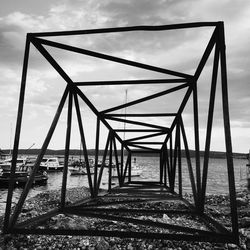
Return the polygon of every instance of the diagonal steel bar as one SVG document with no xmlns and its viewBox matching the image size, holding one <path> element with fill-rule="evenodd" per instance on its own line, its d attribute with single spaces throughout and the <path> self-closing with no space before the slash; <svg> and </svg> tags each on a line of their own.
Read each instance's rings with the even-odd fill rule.
<svg viewBox="0 0 250 250">
<path fill-rule="evenodd" d="M 143 102 L 148 101 L 161 96 L 166 95 L 171 93 L 182 89 L 190 86 L 190 84 L 188 83 L 186 83 L 181 85 L 162 91 L 157 93 L 141 98 L 134 101 L 128 102 L 124 104 L 108 109 L 100 112 L 103 113 L 103 114 L 115 111 L 121 109 L 138 104 Z"/>
<path fill-rule="evenodd" d="M 204 53 L 202 57 L 198 66 L 194 75 L 194 77 L 196 80 L 197 81 L 206 63 L 208 58 L 209 58 L 209 56 L 216 42 L 217 30 L 217 28 L 215 28 L 215 29 L 206 48 Z"/>
<path fill-rule="evenodd" d="M 197 194 L 195 182 L 194 175 L 192 167 L 192 163 L 191 162 L 189 150 L 188 148 L 188 144 L 185 131 L 184 125 L 181 117 L 180 122 L 181 129 L 182 135 L 182 137 L 185 149 L 187 163 L 189 174 L 192 190 L 193 195 L 195 204 L 198 205 Z"/>
<path fill-rule="evenodd" d="M 121 177 L 121 173 L 119 164 L 118 155 L 117 148 L 116 144 L 115 137 L 113 137 L 113 141 L 114 153 L 116 165 L 117 172 L 118 176 L 119 186 L 121 186 L 122 181 Z"/>
<path fill-rule="evenodd" d="M 196 170 L 196 176 L 197 194 L 197 199 L 200 200 L 201 190 L 201 178 L 200 159 L 200 147 L 199 128 L 199 121 L 198 116 L 199 118 L 198 107 L 197 86 L 197 82 L 193 84 L 193 110 L 194 128 L 194 132 L 195 148 L 195 152 Z M 198 204 L 199 205 L 198 209 L 201 210 L 200 205 L 201 205 L 199 201 Z"/>
<path fill-rule="evenodd" d="M 81 140 L 83 151 L 86 167 L 88 179 L 89 187 L 91 195 L 91 197 L 94 197 L 94 193 L 93 186 L 90 169 L 88 154 L 87 149 L 84 132 L 81 116 L 81 114 L 78 100 L 77 95 L 78 94 L 74 93 L 74 99 L 76 111 L 78 122 L 79 130 L 81 138 Z"/>
<path fill-rule="evenodd" d="M 110 117 L 106 117 L 106 119 L 115 121 L 119 122 L 132 124 L 137 125 L 149 127 L 163 130 L 165 131 L 169 129 L 166 127 L 164 127 L 148 123 L 141 122 L 129 120 L 128 119 L 124 119 L 112 117 L 108 116 Z"/>
<path fill-rule="evenodd" d="M 204 156 L 203 171 L 202 186 L 201 195 L 201 199 L 200 203 L 203 207 L 202 206 L 202 211 L 204 211 L 204 206 L 206 190 L 207 180 L 208 167 L 211 138 L 212 126 L 214 110 L 215 97 L 216 93 L 217 77 L 218 73 L 219 55 L 219 51 L 218 44 L 216 44 L 214 57 L 213 68 L 211 85 L 210 94 L 209 108 L 208 113 L 206 134 L 205 149 Z"/>
<path fill-rule="evenodd" d="M 159 149 L 157 149 L 149 147 L 139 145 L 135 144 L 136 145 L 132 144 L 130 144 L 128 145 L 136 148 L 145 149 L 146 150 L 157 151 L 158 153 Z"/>
<path fill-rule="evenodd" d="M 19 102 L 17 115 L 16 128 L 14 142 L 12 156 L 12 162 L 11 167 L 10 180 L 8 189 L 8 193 L 6 203 L 3 232 L 7 232 L 8 230 L 11 211 L 11 205 L 14 187 L 15 182 L 14 178 L 15 174 L 16 164 L 18 152 L 19 142 L 20 138 L 21 128 L 22 119 L 24 102 L 26 85 L 26 81 L 28 65 L 28 61 L 30 49 L 30 39 L 28 35 L 27 34 L 26 40 L 24 56 L 22 73 L 21 86 L 19 98 Z"/>
<path fill-rule="evenodd" d="M 156 72 L 184 78 L 188 79 L 192 79 L 192 76 L 184 73 L 177 72 L 163 68 L 158 67 L 133 61 L 125 59 L 119 57 L 111 56 L 110 55 L 97 52 L 72 46 L 59 43 L 39 38 L 33 38 L 36 39 L 41 44 L 53 47 L 58 48 L 69 51 L 86 55 L 114 62 L 132 66 Z"/>
<path fill-rule="evenodd" d="M 33 44 L 39 51 L 48 61 L 58 73 L 67 83 L 71 85 L 71 86 L 78 95 L 84 101 L 97 117 L 99 117 L 104 125 L 110 130 L 112 130 L 112 129 L 108 123 L 105 120 L 94 106 L 90 101 L 83 93 L 80 89 L 75 86 L 72 81 L 69 77 L 59 65 L 55 60 L 42 45 L 37 42 L 36 40 L 32 39 L 32 42 Z M 122 139 L 115 133 L 115 137 L 117 138 L 120 143 L 122 143 Z"/>
<path fill-rule="evenodd" d="M 62 110 L 69 91 L 69 86 L 67 85 L 55 115 L 51 125 L 39 154 L 34 165 L 33 170 L 25 187 L 21 195 L 13 213 L 12 219 L 10 224 L 12 228 L 13 227 L 17 219 L 19 214 L 21 211 L 22 207 L 30 189 L 34 179 L 36 173 L 39 168 L 41 162 L 48 146 L 55 129 L 60 116 Z"/>
<path fill-rule="evenodd" d="M 100 185 L 102 177 L 103 171 L 105 166 L 105 162 L 108 150 L 109 142 L 110 144 L 110 139 L 111 135 L 110 132 L 109 132 L 106 143 L 105 149 L 103 155 L 101 166 L 99 172 L 98 179 L 98 183 L 97 185 L 99 190 L 100 186 Z"/>
<path fill-rule="evenodd" d="M 149 138 L 162 135 L 167 133 L 163 131 L 161 132 L 155 133 L 143 136 L 131 138 L 132 139 L 128 139 L 124 141 L 125 143 L 129 142 L 133 142 L 135 141 Z"/>
</svg>

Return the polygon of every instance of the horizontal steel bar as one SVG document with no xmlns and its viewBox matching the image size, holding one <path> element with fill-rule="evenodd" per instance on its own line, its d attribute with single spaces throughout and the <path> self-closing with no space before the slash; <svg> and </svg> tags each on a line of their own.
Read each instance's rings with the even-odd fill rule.
<svg viewBox="0 0 250 250">
<path fill-rule="evenodd" d="M 125 32 L 134 31 L 160 31 L 178 29 L 196 28 L 205 27 L 216 26 L 220 23 L 218 22 L 195 22 L 191 23 L 182 23 L 178 24 L 160 25 L 151 26 L 147 25 L 134 26 L 126 27 L 106 28 L 96 29 L 83 30 L 63 31 L 47 32 L 43 32 L 29 33 L 29 35 L 40 37 L 47 36 L 65 36 L 94 34 L 103 33 Z"/>
<path fill-rule="evenodd" d="M 100 86 L 107 85 L 127 85 L 150 84 L 157 84 L 176 83 L 183 83 L 187 81 L 185 78 L 179 78 L 181 79 L 176 78 L 178 79 L 148 79 L 142 80 L 144 79 L 138 80 L 126 80 L 108 81 L 95 81 L 77 82 L 73 82 L 78 86 L 97 86 L 102 85 Z"/>
<path fill-rule="evenodd" d="M 48 235 L 62 235 L 97 236 L 111 237 L 128 238 L 154 239 L 174 240 L 179 241 L 186 241 L 190 242 L 197 241 L 202 241 L 222 243 L 235 243 L 235 239 L 230 235 L 217 234 L 216 236 L 197 235 L 183 234 L 159 233 L 150 233 L 138 232 L 118 231 L 89 229 L 85 230 L 67 229 L 29 229 L 21 228 L 23 229 L 13 228 L 8 232 L 15 234 L 25 234 Z"/>
<path fill-rule="evenodd" d="M 114 129 L 115 132 L 153 132 L 157 133 L 162 132 L 162 130 L 156 129 Z"/>
<path fill-rule="evenodd" d="M 149 144 L 156 145 L 161 145 L 164 143 L 162 142 L 128 142 L 127 145 L 143 144 L 148 144 L 151 145 Z"/>
<path fill-rule="evenodd" d="M 146 209 L 132 209 L 116 208 L 118 209 L 112 208 L 97 208 L 93 206 L 94 207 L 77 207 L 78 210 L 76 211 L 89 211 L 93 212 L 110 213 L 130 213 L 130 214 L 134 213 L 153 214 L 181 214 L 196 215 L 196 211 L 184 210 L 173 210 L 175 209 L 169 210 L 160 210 L 156 209 L 152 210 Z M 69 211 L 68 209 L 67 211 Z M 74 208 L 75 210 L 75 207 Z"/>
<path fill-rule="evenodd" d="M 131 150 L 131 153 L 136 154 L 157 154 L 161 152 L 161 150 L 157 151 L 153 151 L 139 150 Z"/>
<path fill-rule="evenodd" d="M 157 117 L 164 116 L 162 117 L 169 116 L 175 116 L 178 114 L 176 113 L 148 113 L 142 114 L 144 113 L 130 114 L 114 114 L 110 113 L 112 114 L 105 114 L 104 117 L 111 117 L 109 116 L 116 117 Z"/>
</svg>

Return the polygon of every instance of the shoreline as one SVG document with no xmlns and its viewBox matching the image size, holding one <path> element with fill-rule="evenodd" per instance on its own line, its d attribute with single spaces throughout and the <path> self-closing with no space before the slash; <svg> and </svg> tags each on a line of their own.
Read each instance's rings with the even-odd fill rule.
<svg viewBox="0 0 250 250">
<path fill-rule="evenodd" d="M 238 215 L 239 219 L 240 247 L 232 244 L 221 244 L 201 242 L 188 242 L 161 240 L 139 239 L 133 239 L 109 237 L 76 236 L 44 235 L 2 235 L 2 227 L 0 230 L 0 249 L 84 249 L 98 250 L 112 249 L 116 250 L 121 249 L 127 249 L 131 250 L 136 249 L 216 249 L 248 249 L 247 244 L 250 248 L 250 213 L 249 209 L 250 199 L 250 195 L 249 191 L 245 190 L 237 193 Z M 19 222 L 23 219 L 32 218 L 58 206 L 59 204 L 60 190 L 53 190 L 40 193 L 26 201 L 22 209 L 22 212 L 19 217 Z M 228 196 L 222 195 L 207 195 L 206 207 L 212 216 L 227 226 L 229 222 L 228 219 L 230 212 L 228 205 Z M 58 228 L 67 226 L 77 228 L 82 228 L 87 229 L 90 224 L 94 222 L 93 219 L 88 219 L 83 222 L 79 220 L 76 225 L 75 218 L 70 217 L 63 215 L 59 215 L 53 218 L 48 221 L 46 226 Z M 71 188 L 67 190 L 66 201 L 68 203 L 74 202 L 88 196 L 87 188 Z M 3 219 L 3 215 L 0 219 L 0 225 L 2 225 Z M 189 195 L 184 196 L 188 200 L 192 197 Z"/>
</svg>

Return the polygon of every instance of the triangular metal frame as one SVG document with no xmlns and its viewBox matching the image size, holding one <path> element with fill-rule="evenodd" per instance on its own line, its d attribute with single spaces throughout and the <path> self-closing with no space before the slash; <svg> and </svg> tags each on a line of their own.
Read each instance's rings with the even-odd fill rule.
<svg viewBox="0 0 250 250">
<path fill-rule="evenodd" d="M 109 157 L 109 192 L 112 193 L 111 183 L 112 157 L 115 156 L 115 164 L 117 169 L 120 189 L 116 192 L 121 192 L 122 188 L 127 187 L 126 192 L 136 191 L 142 195 L 141 190 L 150 186 L 151 190 L 164 188 L 171 193 L 182 199 L 182 175 L 181 140 L 184 146 L 194 201 L 193 212 L 202 217 L 210 223 L 215 223 L 218 232 L 199 232 L 195 230 L 194 235 L 177 234 L 137 233 L 122 232 L 81 230 L 60 230 L 51 232 L 51 234 L 62 234 L 99 235 L 125 237 L 142 237 L 171 239 L 178 240 L 210 240 L 237 243 L 239 239 L 234 172 L 233 163 L 229 114 L 225 47 L 224 28 L 223 22 L 206 22 L 202 23 L 191 23 L 156 26 L 141 26 L 88 30 L 57 32 L 31 33 L 27 34 L 16 128 L 11 171 L 11 179 L 8 192 L 3 233 L 35 233 L 46 234 L 40 229 L 29 230 L 24 226 L 34 222 L 18 223 L 17 220 L 30 188 L 36 172 L 45 153 L 55 129 L 66 100 L 68 97 L 68 115 L 65 148 L 65 156 L 60 208 L 37 219 L 37 221 L 45 219 L 58 213 L 67 213 L 80 214 L 78 210 L 79 206 L 69 206 L 65 204 L 71 126 L 73 103 L 75 107 L 85 160 L 88 164 L 88 151 L 86 145 L 82 119 L 78 99 L 83 100 L 97 117 L 96 124 L 95 165 L 93 178 L 91 177 L 89 165 L 87 164 L 88 180 L 90 192 L 90 199 L 98 199 L 100 184 L 102 177 L 105 159 Z M 190 75 L 101 53 L 59 43 L 44 39 L 46 37 L 68 36 L 122 32 L 131 32 L 138 31 L 153 32 L 180 29 L 199 28 L 201 27 L 213 27 L 214 30 L 194 75 Z M 14 186 L 14 179 L 19 143 L 26 85 L 26 78 L 28 67 L 30 44 L 33 44 L 36 48 L 66 82 L 66 87 L 52 123 L 37 159 L 32 173 L 12 214 L 11 213 L 11 205 Z M 232 232 L 228 231 L 222 226 L 217 224 L 204 213 L 208 166 L 216 87 L 219 64 L 221 72 L 223 114 L 228 175 L 231 212 Z M 82 82 L 74 82 L 50 54 L 44 46 L 48 46 L 122 64 L 169 75 L 176 78 L 170 79 L 156 79 L 134 80 Z M 93 85 L 152 84 L 158 84 L 175 83 L 179 85 L 170 89 L 124 104 L 99 112 L 79 87 Z M 127 117 L 172 116 L 174 117 L 171 127 L 163 127 L 148 123 L 120 118 L 118 114 L 112 112 L 174 92 L 186 88 L 186 93 L 176 113 L 136 114 L 127 114 Z M 209 104 L 203 172 L 201 168 L 200 156 L 197 84 L 200 75 L 213 49 L 215 50 Z M 132 153 L 154 153 L 160 156 L 160 172 L 159 181 L 151 182 L 133 182 L 131 176 L 131 163 Z M 194 128 L 196 160 L 195 164 L 196 170 L 194 175 L 189 153 L 188 142 L 182 117 L 182 113 L 188 101 L 192 97 L 193 98 Z M 101 166 L 98 169 L 100 122 L 109 130 Z M 137 125 L 138 129 L 114 129 L 109 125 L 109 120 L 130 123 Z M 93 208 L 96 212 L 93 217 L 103 218 L 103 216 L 107 218 L 141 224 L 143 222 L 122 217 L 116 218 L 110 214 L 105 214 Z M 124 140 L 117 134 L 121 132 L 144 132 L 148 134 Z M 156 140 L 148 143 L 142 140 L 155 137 L 159 135 L 165 135 L 165 139 L 161 143 L 159 148 L 154 148 L 149 145 L 160 145 Z M 121 144 L 121 164 L 118 163 L 117 143 Z M 178 172 L 178 193 L 175 193 L 175 180 Z M 123 150 L 127 150 L 127 159 L 124 163 Z M 187 229 L 174 227 L 178 231 L 186 233 Z M 90 216 L 91 211 L 84 214 Z M 158 223 L 154 226 L 163 226 Z M 153 191 L 149 192 L 152 197 Z M 155 224 L 148 221 L 150 225 Z"/>
</svg>

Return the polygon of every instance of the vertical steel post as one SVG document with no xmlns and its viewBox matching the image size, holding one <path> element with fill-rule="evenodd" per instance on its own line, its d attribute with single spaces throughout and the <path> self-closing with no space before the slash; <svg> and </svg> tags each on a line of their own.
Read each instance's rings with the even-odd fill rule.
<svg viewBox="0 0 250 250">
<path fill-rule="evenodd" d="M 120 166 L 121 172 L 120 170 L 121 178 L 121 185 L 123 185 L 123 173 L 124 159 L 124 147 L 122 143 L 121 145 L 121 154 L 120 159 L 121 165 Z"/>
<path fill-rule="evenodd" d="M 129 163 L 128 168 L 128 181 L 130 184 L 131 180 L 131 166 L 132 154 L 130 151 L 128 156 L 129 158 L 128 165 Z"/>
<path fill-rule="evenodd" d="M 200 160 L 200 152 L 199 133 L 199 121 L 198 117 L 199 115 L 198 110 L 198 106 L 197 87 L 197 82 L 194 82 L 193 85 L 193 103 L 194 117 L 193 115 L 194 121 L 194 126 L 195 144 L 195 150 L 196 168 L 196 176 L 197 194 L 197 199 L 200 200 L 201 188 L 201 179 Z M 200 211 L 201 210 L 200 205 L 201 205 L 199 201 L 197 209 Z"/>
<path fill-rule="evenodd" d="M 160 184 L 164 183 L 163 182 L 163 156 L 162 149 L 159 156 L 160 156 L 160 163 L 159 161 L 160 165 Z"/>
<path fill-rule="evenodd" d="M 72 114 L 72 90 L 69 91 L 68 106 L 68 110 L 67 125 L 66 138 L 65 147 L 64 162 L 63 175 L 61 193 L 61 203 L 60 205 L 62 209 L 65 207 L 66 190 L 67 184 L 68 163 L 69 155 L 70 142 L 71 132 Z"/>
<path fill-rule="evenodd" d="M 221 74 L 222 94 L 223 116 L 224 124 L 224 128 L 226 148 L 227 165 L 228 171 L 229 190 L 230 200 L 231 211 L 232 229 L 235 240 L 239 241 L 238 223 L 237 208 L 236 197 L 235 182 L 234 171 L 232 151 L 231 134 L 230 124 L 229 111 L 228 92 L 227 79 L 226 56 L 226 52 L 224 26 L 223 22 L 220 22 L 218 26 L 219 33 L 220 59 Z"/>
<path fill-rule="evenodd" d="M 98 162 L 99 148 L 99 144 L 100 128 L 100 119 L 101 118 L 97 117 L 96 128 L 96 135 L 95 152 L 95 160 L 94 177 L 94 183 L 95 197 L 97 197 L 98 193 L 98 185 L 97 181 L 98 169 Z"/>
<path fill-rule="evenodd" d="M 15 174 L 16 164 L 18 152 L 19 142 L 20 138 L 21 128 L 22 119 L 24 102 L 26 85 L 26 81 L 28 66 L 28 62 L 30 47 L 30 37 L 27 33 L 26 40 L 24 56 L 22 73 L 21 86 L 19 98 L 19 102 L 17 116 L 16 128 L 14 141 L 12 157 L 11 171 L 10 175 L 10 179 L 6 204 L 5 213 L 3 232 L 6 233 L 8 232 L 9 222 L 11 210 L 11 206 L 13 193 L 15 182 L 14 178 Z"/>
<path fill-rule="evenodd" d="M 164 144 L 164 147 L 162 149 L 163 157 L 163 161 L 164 175 L 164 185 L 166 188 L 167 184 L 167 175 L 166 162 L 167 158 L 166 160 L 166 147 Z"/>
<path fill-rule="evenodd" d="M 178 177 L 179 191 L 179 195 L 181 199 L 182 197 L 182 161 L 181 156 L 182 158 L 181 151 L 181 146 L 180 129 L 180 123 L 178 118 L 177 128 L 178 132 Z"/>
<path fill-rule="evenodd" d="M 113 151 L 112 147 L 113 139 L 113 135 L 111 135 L 110 142 L 109 158 L 109 171 L 108 186 L 108 191 L 112 190 L 111 189 L 112 183 L 112 158 L 113 152 L 111 151 Z"/>
</svg>

